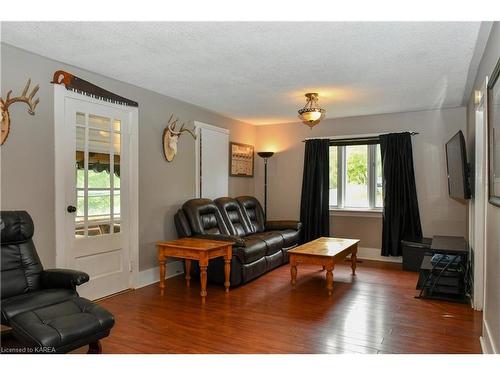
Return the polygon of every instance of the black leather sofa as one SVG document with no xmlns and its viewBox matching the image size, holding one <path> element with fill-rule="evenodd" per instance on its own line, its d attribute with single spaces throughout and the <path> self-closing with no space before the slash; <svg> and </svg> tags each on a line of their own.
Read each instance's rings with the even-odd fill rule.
<svg viewBox="0 0 500 375">
<path fill-rule="evenodd" d="M 44 270 L 36 251 L 32 238 L 34 231 L 34 226 L 30 215 L 24 211 L 0 211 L 1 247 L 1 324 L 12 327 L 13 336 L 23 345 L 32 349 L 32 353 L 64 353 L 89 344 L 89 353 L 98 353 L 102 350 L 98 340 L 108 336 L 114 324 L 114 317 L 107 310 L 84 298 L 79 297 L 75 287 L 89 281 L 88 274 L 77 271 L 61 269 Z"/>
<path fill-rule="evenodd" d="M 262 207 L 256 198 L 249 196 L 241 196 L 236 198 L 223 197 L 213 200 L 200 198 L 186 201 L 175 215 L 174 220 L 179 237 L 195 237 L 233 241 L 233 257 L 231 263 L 231 286 L 236 286 L 247 282 L 289 261 L 287 251 L 299 245 L 301 232 L 301 223 L 297 221 L 265 221 Z M 219 284 L 224 284 L 224 263 L 221 257 L 210 261 L 208 268 L 208 281 Z M 195 275 L 199 274 L 199 269 L 194 263 L 192 271 Z"/>
</svg>

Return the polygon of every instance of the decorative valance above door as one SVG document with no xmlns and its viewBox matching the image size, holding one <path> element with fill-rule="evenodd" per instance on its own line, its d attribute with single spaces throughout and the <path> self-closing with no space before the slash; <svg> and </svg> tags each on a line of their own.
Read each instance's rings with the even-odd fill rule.
<svg viewBox="0 0 500 375">
<path fill-rule="evenodd" d="M 55 84 L 64 84 L 67 90 L 69 90 L 97 99 L 116 104 L 134 107 L 138 107 L 138 103 L 129 99 L 120 96 L 104 89 L 62 70 L 59 70 L 54 73 L 52 83 Z"/>
</svg>

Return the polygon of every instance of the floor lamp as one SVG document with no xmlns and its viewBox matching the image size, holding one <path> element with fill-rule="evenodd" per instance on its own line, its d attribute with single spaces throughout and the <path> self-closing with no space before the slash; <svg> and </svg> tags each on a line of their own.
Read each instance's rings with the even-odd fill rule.
<svg viewBox="0 0 500 375">
<path fill-rule="evenodd" d="M 268 159 L 274 155 L 274 152 L 258 152 L 258 155 L 264 159 L 265 172 L 264 179 L 264 215 L 266 221 L 267 219 L 267 165 Z"/>
</svg>

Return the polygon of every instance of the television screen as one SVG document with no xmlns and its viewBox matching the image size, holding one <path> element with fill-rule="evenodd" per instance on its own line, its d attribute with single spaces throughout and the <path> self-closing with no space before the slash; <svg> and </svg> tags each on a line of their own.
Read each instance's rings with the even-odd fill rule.
<svg viewBox="0 0 500 375">
<path fill-rule="evenodd" d="M 446 156 L 447 164 L 448 184 L 449 196 L 458 199 L 470 199 L 471 195 L 469 180 L 469 171 L 467 161 L 465 141 L 462 131 L 460 131 L 452 137 L 446 144 Z"/>
</svg>

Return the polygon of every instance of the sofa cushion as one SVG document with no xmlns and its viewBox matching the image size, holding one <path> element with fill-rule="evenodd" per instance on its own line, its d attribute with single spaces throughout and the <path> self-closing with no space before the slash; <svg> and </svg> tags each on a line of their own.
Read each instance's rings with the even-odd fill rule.
<svg viewBox="0 0 500 375">
<path fill-rule="evenodd" d="M 41 308 L 66 301 L 75 297 L 77 293 L 71 289 L 45 289 L 29 293 L 22 294 L 8 298 L 2 300 L 1 305 L 2 319 L 2 323 L 7 323 L 15 316 L 27 311 Z"/>
<path fill-rule="evenodd" d="M 242 209 L 242 211 L 250 229 L 251 233 L 255 233 L 264 232 L 265 228 L 264 212 L 259 202 L 255 197 L 249 196 L 241 196 L 236 198 Z"/>
<path fill-rule="evenodd" d="M 269 271 L 282 265 L 283 263 L 283 259 L 284 255 L 280 250 L 276 253 L 265 257 L 266 261 L 266 267 L 267 271 Z"/>
<path fill-rule="evenodd" d="M 244 236 L 251 233 L 249 226 L 240 206 L 236 199 L 231 198 L 227 197 L 224 197 L 213 200 L 219 209 L 226 225 L 231 235 L 240 236 Z"/>
<path fill-rule="evenodd" d="M 246 238 L 251 239 L 260 239 L 266 243 L 266 255 L 274 254 L 280 251 L 283 247 L 283 238 L 279 232 L 262 232 L 247 236 Z"/>
<path fill-rule="evenodd" d="M 233 248 L 233 252 L 243 264 L 251 263 L 265 256 L 267 249 L 266 243 L 260 239 L 256 238 L 252 238 L 245 237 L 243 240 L 246 246 Z"/>
<path fill-rule="evenodd" d="M 284 241 L 283 249 L 284 248 L 288 248 L 293 247 L 298 245 L 300 240 L 300 231 L 289 229 L 284 229 L 286 230 L 282 230 L 278 231 L 281 235 Z"/>
<path fill-rule="evenodd" d="M 248 264 L 243 264 L 241 268 L 242 278 L 242 282 L 245 283 L 262 275 L 267 272 L 267 263 L 265 257 L 262 258 L 252 263 Z"/>
<path fill-rule="evenodd" d="M 57 351 L 67 351 L 62 349 L 70 345 L 76 341 L 80 341 L 84 338 L 94 337 L 100 333 L 102 337 L 106 336 L 114 324 L 114 319 L 112 315 L 104 309 L 92 302 L 83 298 L 78 297 L 74 297 L 65 301 L 47 306 L 34 309 L 17 315 L 11 320 L 11 324 L 18 339 L 26 345 L 33 346 L 52 348 Z"/>
<path fill-rule="evenodd" d="M 183 204 L 182 208 L 187 218 L 193 235 L 206 234 L 229 234 L 226 226 L 218 208 L 212 200 L 201 198 L 189 200 Z"/>
</svg>

